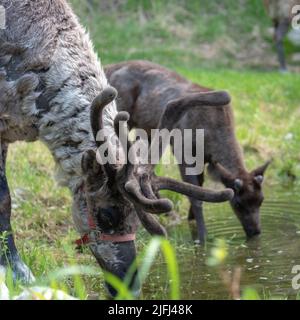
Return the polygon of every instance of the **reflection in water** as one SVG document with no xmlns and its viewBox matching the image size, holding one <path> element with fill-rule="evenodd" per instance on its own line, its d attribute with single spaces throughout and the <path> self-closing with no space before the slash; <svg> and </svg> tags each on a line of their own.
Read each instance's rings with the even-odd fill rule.
<svg viewBox="0 0 300 320">
<path fill-rule="evenodd" d="M 205 216 L 209 235 L 206 247 L 194 246 L 189 225 L 185 220 L 181 225 L 169 229 L 170 241 L 177 246 L 177 254 L 181 275 L 181 294 L 183 299 L 228 299 L 228 294 L 216 270 L 206 265 L 206 259 L 216 238 L 222 238 L 226 240 L 229 246 L 229 256 L 226 262 L 226 267 L 232 271 L 236 266 L 242 266 L 242 288 L 249 286 L 258 290 L 262 298 L 269 298 L 269 297 L 294 299 L 298 293 L 291 286 L 293 275 L 291 271 L 294 265 L 300 265 L 300 200 L 299 195 L 296 191 L 287 193 L 279 190 L 275 193 L 279 195 L 275 197 L 272 189 L 272 199 L 267 195 L 261 211 L 262 229 L 262 236 L 247 242 L 241 226 L 227 204 L 215 205 L 205 205 Z M 166 276 L 166 268 L 162 259 L 154 266 L 147 282 L 144 287 L 144 298 L 168 298 L 168 280 Z"/>
</svg>

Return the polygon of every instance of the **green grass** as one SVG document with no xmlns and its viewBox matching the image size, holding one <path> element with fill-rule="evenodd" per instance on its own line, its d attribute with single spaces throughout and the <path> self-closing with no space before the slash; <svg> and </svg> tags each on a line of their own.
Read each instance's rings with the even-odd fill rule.
<svg viewBox="0 0 300 320">
<path fill-rule="evenodd" d="M 99 277 L 99 273 L 98 268 L 94 268 L 89 266 L 77 265 L 74 257 L 74 253 L 70 249 L 65 247 L 69 260 L 68 265 L 52 270 L 38 277 L 35 282 L 27 286 L 21 283 L 13 281 L 11 270 L 8 268 L 5 279 L 0 272 L 0 301 L 1 299 L 1 286 L 4 281 L 9 291 L 10 300 L 21 294 L 26 287 L 33 292 L 37 292 L 33 289 L 36 287 L 50 288 L 56 290 L 60 290 L 80 300 L 86 300 L 91 296 L 88 292 L 87 285 L 88 281 L 83 276 Z M 126 277 L 123 282 L 118 278 L 112 274 L 108 273 L 104 273 L 103 278 L 108 283 L 117 290 L 116 300 L 131 300 L 135 298 L 130 291 L 129 284 L 132 280 L 132 276 L 138 266 L 139 273 L 139 282 L 143 284 L 146 282 L 151 268 L 155 261 L 160 250 L 165 260 L 170 284 L 170 289 L 169 298 L 175 300 L 180 300 L 180 280 L 177 260 L 174 248 L 167 239 L 155 237 L 145 247 L 143 251 L 137 258 L 137 262 L 133 264 Z M 39 299 L 44 300 L 44 296 L 40 294 L 35 294 Z"/>
<path fill-rule="evenodd" d="M 270 23 L 263 10 L 262 0 L 244 1 L 211 1 L 197 0 L 113 1 L 121 4 L 115 8 L 110 1 L 94 1 L 95 5 L 92 9 L 87 6 L 86 1 L 71 0 L 77 13 L 90 31 L 96 48 L 104 64 L 131 59 L 148 59 L 173 68 L 190 79 L 211 88 L 228 90 L 233 98 L 233 106 L 236 119 L 237 136 L 244 149 L 247 166 L 251 169 L 272 157 L 274 161 L 268 173 L 266 183 L 270 185 L 285 183 L 299 185 L 300 169 L 300 129 L 299 125 L 300 77 L 296 74 L 283 75 L 264 70 L 277 67 L 276 60 L 268 28 Z M 46 277 L 55 270 L 74 264 L 96 267 L 99 273 L 82 275 L 83 286 L 70 277 L 60 283 L 71 293 L 77 292 L 82 298 L 86 293 L 91 297 L 104 298 L 103 282 L 104 276 L 88 250 L 80 254 L 75 251 L 73 242 L 78 236 L 74 229 L 71 214 L 71 198 L 68 190 L 58 187 L 53 178 L 54 164 L 48 151 L 40 142 L 30 144 L 16 143 L 10 147 L 8 160 L 7 173 L 13 201 L 13 227 L 21 254 L 38 278 Z M 183 215 L 188 207 L 188 202 L 184 197 L 168 192 L 167 194 L 174 202 L 176 210 Z M 161 166 L 157 169 L 159 173 L 179 178 L 179 173 L 172 168 Z M 143 230 L 138 241 L 139 252 L 146 247 L 149 238 Z M 176 238 L 171 240 L 177 250 L 190 250 L 193 255 L 193 244 L 183 249 L 177 246 Z"/>
<path fill-rule="evenodd" d="M 231 92 L 236 120 L 238 138 L 245 151 L 246 161 L 249 168 L 253 168 L 271 157 L 274 161 L 268 173 L 266 183 L 270 185 L 285 183 L 299 185 L 300 168 L 299 164 L 300 156 L 300 148 L 299 107 L 300 95 L 299 90 L 300 80 L 298 75 L 288 75 L 282 76 L 276 73 L 265 73 L 249 71 L 243 73 L 227 70 L 210 71 L 182 69 L 177 70 L 192 80 L 211 87 L 225 89 Z M 95 260 L 87 250 L 83 254 L 75 253 L 73 242 L 78 236 L 74 229 L 71 216 L 71 198 L 68 190 L 57 186 L 53 177 L 54 165 L 49 152 L 40 142 L 30 144 L 16 143 L 10 147 L 7 167 L 9 184 L 12 192 L 13 206 L 13 227 L 16 233 L 17 243 L 25 260 L 38 278 L 43 277 L 55 270 L 73 263 L 97 267 Z M 90 296 L 104 298 L 103 283 L 103 276 L 100 270 L 98 275 L 83 275 L 86 291 Z M 166 193 L 173 201 L 178 212 L 185 214 L 188 204 L 187 200 L 178 194 Z M 179 179 L 179 173 L 172 168 L 160 166 L 157 171 L 161 174 L 170 175 Z M 139 251 L 143 249 L 149 238 L 144 231 L 138 242 Z M 64 283 L 72 293 L 74 286 L 74 281 L 65 281 Z M 289 134 L 293 135 L 291 141 L 284 138 Z M 176 243 L 176 239 L 172 239 L 172 243 Z"/>
<path fill-rule="evenodd" d="M 93 1 L 94 5 L 87 5 L 88 1 L 76 0 L 70 0 L 75 10 L 92 35 L 96 49 L 100 52 L 101 58 L 104 64 L 133 59 L 148 59 L 172 67 L 184 66 L 190 68 L 198 67 L 205 68 L 254 68 L 265 69 L 276 68 L 277 62 L 270 29 L 272 24 L 264 9 L 263 1 L 259 0 L 244 1 L 240 0 L 209 1 L 205 0 L 157 0 L 153 1 L 117 0 L 113 2 L 109 0 Z M 288 60 L 291 54 L 300 50 L 286 40 L 286 47 L 289 53 Z"/>
</svg>

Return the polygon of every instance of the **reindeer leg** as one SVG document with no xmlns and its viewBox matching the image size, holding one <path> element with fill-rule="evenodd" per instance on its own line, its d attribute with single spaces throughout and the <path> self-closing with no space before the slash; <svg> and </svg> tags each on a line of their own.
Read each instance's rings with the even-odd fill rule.
<svg viewBox="0 0 300 320">
<path fill-rule="evenodd" d="M 286 61 L 285 56 L 283 40 L 287 33 L 289 29 L 290 24 L 288 19 L 285 19 L 275 23 L 275 43 L 278 57 L 280 65 L 280 71 L 285 72 L 287 71 Z"/>
<path fill-rule="evenodd" d="M 180 224 L 182 220 L 179 213 L 178 213 L 174 210 L 171 211 L 165 214 L 168 217 L 169 221 L 168 225 L 170 226 L 174 226 Z M 160 195 L 159 191 L 156 191 L 155 194 L 157 198 L 158 199 L 162 199 L 161 195 Z M 171 149 L 174 155 L 174 146 L 172 142 L 171 143 Z M 149 147 L 151 144 L 151 138 L 149 138 Z"/>
<path fill-rule="evenodd" d="M 206 238 L 207 233 L 203 212 L 203 205 L 202 201 L 197 200 L 193 198 L 189 197 L 189 202 L 190 200 L 191 206 L 189 212 L 188 219 L 189 221 L 194 220 L 196 220 L 198 236 L 198 241 L 199 239 L 200 243 L 204 243 Z M 184 164 L 180 164 L 179 166 L 181 174 L 183 181 L 192 184 L 199 186 L 202 186 L 204 181 L 204 174 L 200 175 L 190 176 L 185 174 L 185 171 L 187 166 Z"/>
<path fill-rule="evenodd" d="M 200 174 L 202 175 L 197 176 L 198 181 L 198 185 L 201 187 L 203 186 L 204 182 L 204 174 Z M 188 220 L 190 221 L 195 220 L 195 216 L 191 206 L 189 211 Z M 201 212 L 203 212 L 203 202 L 201 201 L 199 201 L 199 205 L 201 206 Z"/>
<path fill-rule="evenodd" d="M 34 281 L 34 277 L 29 269 L 22 261 L 15 245 L 12 229 L 10 221 L 11 217 L 11 200 L 10 193 L 7 181 L 5 172 L 5 168 L 8 145 L 0 142 L 0 266 L 6 267 L 10 267 L 12 269 L 14 280 L 20 280 L 26 283 Z"/>
</svg>

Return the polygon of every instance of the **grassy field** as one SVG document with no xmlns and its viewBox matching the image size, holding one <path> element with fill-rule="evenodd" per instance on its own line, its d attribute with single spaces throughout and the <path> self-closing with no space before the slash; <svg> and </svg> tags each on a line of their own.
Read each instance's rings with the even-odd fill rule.
<svg viewBox="0 0 300 320">
<path fill-rule="evenodd" d="M 269 21 L 265 15 L 260 0 L 240 1 L 226 0 L 219 6 L 217 1 L 116 1 L 113 7 L 106 1 L 102 1 L 103 7 L 95 5 L 93 11 L 84 1 L 72 0 L 75 9 L 91 32 L 96 48 L 105 64 L 130 59 L 148 59 L 171 67 L 190 79 L 208 87 L 228 90 L 232 96 L 238 138 L 245 151 L 247 165 L 250 169 L 273 157 L 274 161 L 268 173 L 266 183 L 270 185 L 283 184 L 299 186 L 300 168 L 300 129 L 299 125 L 300 111 L 300 76 L 295 73 L 283 75 L 271 70 L 276 64 L 268 31 Z M 24 259 L 30 266 L 36 276 L 41 277 L 56 269 L 73 263 L 96 266 L 94 259 L 88 252 L 81 254 L 75 252 L 73 242 L 78 236 L 74 230 L 71 215 L 71 199 L 68 190 L 58 187 L 53 178 L 54 164 L 48 151 L 40 142 L 30 144 L 16 143 L 10 147 L 8 161 L 8 179 L 12 194 L 13 204 L 13 227 L 15 231 L 18 245 Z M 85 284 L 90 295 L 103 296 L 101 276 L 84 276 Z M 178 210 L 184 216 L 188 205 L 185 198 L 171 195 Z M 137 243 L 142 249 L 149 238 L 144 233 Z M 74 285 L 72 281 L 66 280 L 65 285 L 71 289 Z M 170 174 L 168 169 L 161 167 L 158 172 Z"/>
<path fill-rule="evenodd" d="M 220 71 L 209 71 L 181 69 L 181 73 L 193 80 L 206 85 L 229 90 L 233 97 L 233 103 L 236 117 L 238 138 L 244 148 L 248 167 L 252 168 L 272 157 L 274 161 L 268 173 L 266 183 L 271 186 L 282 183 L 290 185 L 299 185 L 300 168 L 299 164 L 300 156 L 299 99 L 300 94 L 297 90 L 300 85 L 300 78 L 296 75 L 288 75 L 282 76 L 275 73 L 240 72 L 224 70 Z M 13 199 L 13 225 L 16 232 L 17 242 L 24 258 L 38 277 L 43 276 L 56 269 L 67 265 L 75 261 L 80 264 L 96 266 L 94 259 L 89 253 L 79 254 L 75 252 L 73 242 L 78 237 L 74 230 L 71 215 L 71 200 L 68 190 L 58 187 L 55 182 L 53 176 L 54 165 L 50 155 L 45 146 L 38 142 L 31 144 L 19 143 L 11 146 L 8 161 L 8 177 Z M 102 293 L 101 286 L 101 277 L 84 277 L 89 293 Z M 170 194 L 178 211 L 185 217 L 188 205 L 187 200 L 177 194 Z M 139 248 L 143 248 L 149 238 L 143 231 L 143 236 L 139 238 Z M 178 177 L 179 174 L 165 168 L 159 168 L 160 173 Z"/>
<path fill-rule="evenodd" d="M 131 59 L 148 59 L 175 68 L 182 66 L 190 68 L 227 68 L 242 69 L 247 68 L 263 70 L 276 69 L 277 63 L 272 41 L 273 35 L 272 24 L 265 11 L 262 0 L 226 0 L 222 1 L 192 0 L 156 0 L 152 1 L 144 0 L 117 0 L 113 1 L 105 0 L 91 0 L 87 1 L 77 0 L 71 0 L 75 10 L 91 34 L 96 48 L 99 52 L 104 64 Z M 299 62 L 293 62 L 293 54 L 300 51 L 286 40 L 285 44 L 288 54 L 288 60 L 292 68 L 299 71 Z"/>
</svg>

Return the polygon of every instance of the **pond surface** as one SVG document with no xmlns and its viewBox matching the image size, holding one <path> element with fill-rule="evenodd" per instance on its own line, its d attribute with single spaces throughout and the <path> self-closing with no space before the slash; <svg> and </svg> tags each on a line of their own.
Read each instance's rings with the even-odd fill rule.
<svg viewBox="0 0 300 320">
<path fill-rule="evenodd" d="M 209 237 L 205 247 L 193 245 L 190 226 L 185 220 L 179 225 L 169 228 L 170 241 L 176 245 L 177 258 L 179 263 L 181 282 L 181 299 L 228 299 L 229 295 L 224 285 L 217 268 L 207 266 L 206 261 L 214 244 L 215 239 L 224 239 L 229 244 L 229 255 L 225 264 L 225 269 L 232 270 L 239 265 L 242 269 L 241 288 L 251 287 L 257 290 L 262 299 L 276 298 L 295 299 L 298 293 L 292 287 L 292 278 L 296 275 L 291 273 L 294 265 L 300 265 L 300 190 L 285 191 L 273 188 L 265 191 L 266 199 L 261 209 L 262 235 L 253 241 L 247 242 L 241 226 L 228 204 L 205 205 L 205 216 Z M 144 299 L 165 299 L 169 297 L 168 289 L 167 269 L 161 256 L 153 267 L 143 290 Z"/>
</svg>

